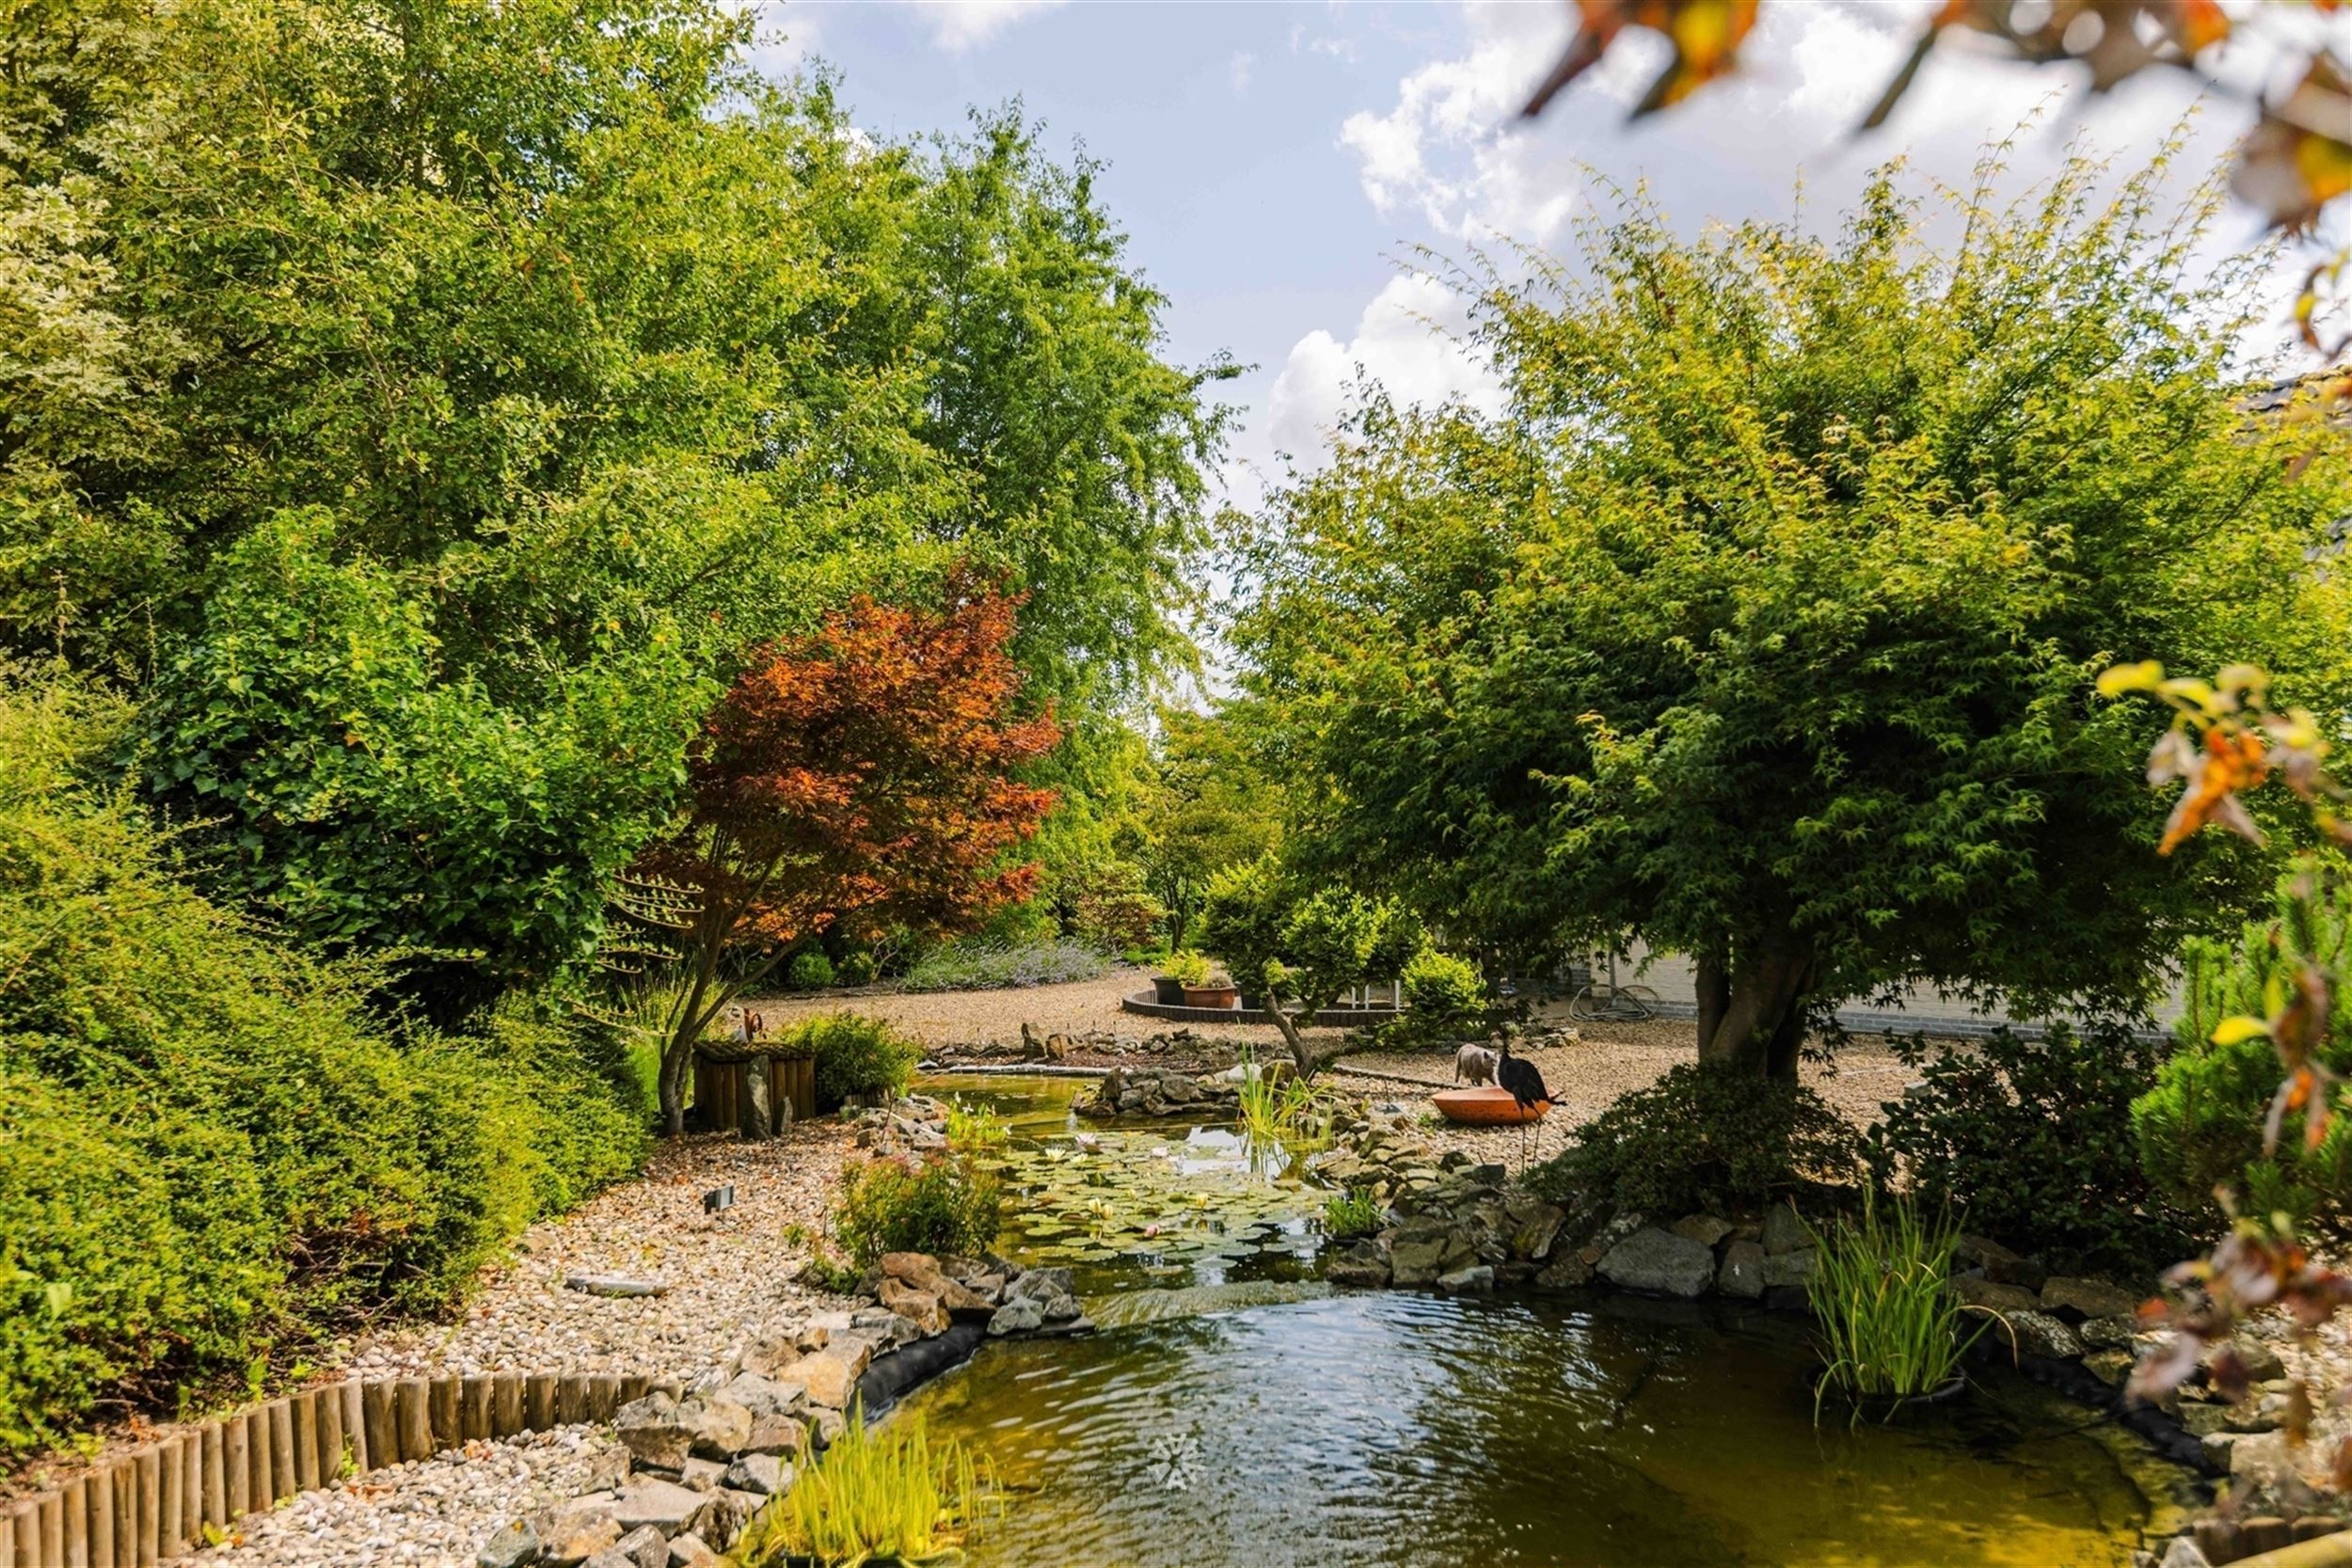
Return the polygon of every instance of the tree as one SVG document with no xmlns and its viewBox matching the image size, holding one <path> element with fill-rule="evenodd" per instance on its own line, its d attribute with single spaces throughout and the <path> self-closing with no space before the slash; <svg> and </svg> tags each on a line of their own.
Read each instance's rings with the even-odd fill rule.
<svg viewBox="0 0 2352 1568">
<path fill-rule="evenodd" d="M 1227 366 L 1171 363 L 1161 332 L 1168 301 L 1136 272 L 1086 166 L 1048 158 L 1016 111 L 987 114 L 959 136 L 880 142 L 858 132 L 829 77 L 771 82 L 752 69 L 753 18 L 715 0 L 455 0 L 40 1 L 0 42 L 0 650 L 67 658 L 146 695 L 150 791 L 192 828 L 211 890 L 327 947 L 439 954 L 407 987 L 437 1008 L 546 974 L 594 950 L 604 886 L 677 806 L 689 740 L 751 643 L 801 635 L 859 591 L 897 603 L 930 597 L 963 561 L 1030 594 L 1014 657 L 1080 736 L 1042 763 L 1068 795 L 1094 786 L 1085 763 L 1154 680 L 1190 658 L 1179 618 L 1223 418 L 1207 395 Z"/>
<path fill-rule="evenodd" d="M 1204 901 L 1202 940 L 1228 964 L 1246 994 L 1274 1024 L 1300 1076 L 1311 1076 L 1337 1053 L 1337 1047 L 1316 1050 L 1304 1037 L 1315 1018 L 1353 987 L 1398 976 L 1427 938 L 1421 923 L 1398 904 L 1331 886 L 1318 888 L 1270 851 L 1254 861 L 1231 866 L 1211 879 Z"/>
<path fill-rule="evenodd" d="M 1307 768 L 1293 845 L 1321 865 L 1381 876 L 1459 941 L 1517 951 L 1643 941 L 1695 959 L 1700 1057 L 1788 1078 L 1809 1017 L 1843 999 L 1911 980 L 2031 1008 L 2071 1001 L 2141 1006 L 2183 936 L 2260 892 L 2271 875 L 2253 852 L 2200 853 L 2194 876 L 2166 875 L 2149 851 L 2161 828 L 2130 777 L 2149 727 L 2091 703 L 2091 680 L 2120 648 L 2194 667 L 2253 655 L 2317 708 L 2347 696 L 2343 575 L 2310 568 L 2352 498 L 2344 467 L 2244 412 L 2228 369 L 2233 277 L 2183 280 L 2208 202 L 2176 218 L 2154 209 L 2151 169 L 2103 210 L 2090 200 L 2096 169 L 2077 164 L 2021 209 L 1963 201 L 1960 248 L 1941 257 L 1917 244 L 1918 211 L 1883 173 L 1834 244 L 1760 223 L 1684 242 L 1642 203 L 1590 237 L 1586 277 L 1555 261 L 1519 287 L 1488 279 L 1475 297 L 1476 335 L 1511 389 L 1501 418 L 1364 406 L 1321 474 L 1295 481 L 1240 545 L 1248 678 Z"/>
<path fill-rule="evenodd" d="M 1167 912 L 1170 947 L 1184 948 L 1210 880 L 1228 867 L 1253 861 L 1276 846 L 1279 833 L 1280 792 L 1248 754 L 1230 707 L 1208 715 L 1168 707 L 1160 715 L 1158 753 L 1151 784 L 1131 815 L 1131 833 L 1148 889 Z"/>
<path fill-rule="evenodd" d="M 888 607 L 861 596 L 812 634 L 761 647 L 706 721 L 690 764 L 691 814 L 681 828 L 646 851 L 624 886 L 623 912 L 632 928 L 685 970 L 660 1071 L 660 1108 L 671 1134 L 679 1132 L 693 1049 L 726 1006 L 817 934 L 838 930 L 859 939 L 889 926 L 931 935 L 967 928 L 990 911 L 1032 891 L 1037 867 L 1006 861 L 1056 804 L 1054 792 L 1015 780 L 1059 741 L 1061 727 L 1051 715 L 1013 716 L 1022 677 L 1009 652 L 1018 600 L 992 591 L 964 590 L 941 612 Z"/>
</svg>

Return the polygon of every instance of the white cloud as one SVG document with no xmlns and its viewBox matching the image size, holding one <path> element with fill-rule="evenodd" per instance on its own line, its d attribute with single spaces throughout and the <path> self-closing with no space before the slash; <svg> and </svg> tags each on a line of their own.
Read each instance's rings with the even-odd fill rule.
<svg viewBox="0 0 2352 1568">
<path fill-rule="evenodd" d="M 1245 95 L 1250 84 L 1256 61 L 1254 53 L 1248 51 L 1239 51 L 1232 55 L 1230 65 L 1230 80 L 1232 92 L 1237 97 Z"/>
<path fill-rule="evenodd" d="M 1399 404 L 1435 404 L 1458 397 L 1488 411 L 1500 406 L 1500 389 L 1487 368 L 1465 349 L 1460 335 L 1467 323 L 1463 299 L 1453 290 L 1426 273 L 1410 272 L 1392 277 L 1364 309 L 1350 338 L 1344 343 L 1325 329 L 1312 330 L 1295 344 L 1266 397 L 1265 428 L 1273 448 L 1311 464 L 1327 448 L 1329 433 L 1363 384 L 1375 383 Z"/>
<path fill-rule="evenodd" d="M 1029 16 L 1061 6 L 1067 0 L 917 0 L 918 8 L 925 15 L 935 44 L 951 52 L 961 52 L 984 45 L 1010 26 Z"/>
</svg>

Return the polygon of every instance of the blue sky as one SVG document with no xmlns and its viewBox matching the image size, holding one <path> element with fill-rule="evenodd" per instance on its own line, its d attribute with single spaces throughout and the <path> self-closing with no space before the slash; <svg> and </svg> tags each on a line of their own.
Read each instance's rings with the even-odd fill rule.
<svg viewBox="0 0 2352 1568">
<path fill-rule="evenodd" d="M 1645 180 L 1680 225 L 1791 213 L 1802 177 L 1805 221 L 1830 227 L 1876 161 L 1905 152 L 1926 178 L 1963 181 L 1985 140 L 2047 106 L 2009 158 L 2016 184 L 2046 173 L 2078 135 L 2105 152 L 2145 154 L 2198 98 L 2178 73 L 2149 71 L 2103 100 L 2066 91 L 2072 76 L 1960 56 L 1932 60 L 1887 129 L 1859 143 L 1849 133 L 1899 61 L 1926 0 L 1768 0 L 1741 75 L 1636 127 L 1624 115 L 1658 66 L 1657 40 L 1633 32 L 1533 126 L 1516 120 L 1515 108 L 1569 36 L 1563 4 L 1117 4 L 1025 0 L 954 5 L 874 3 L 796 3 L 767 9 L 763 66 L 781 73 L 812 57 L 834 67 L 859 124 L 891 139 L 962 125 L 968 108 L 1020 100 L 1057 150 L 1083 147 L 1108 166 L 1097 187 L 1131 237 L 1130 258 L 1171 296 L 1168 350 L 1185 363 L 1226 350 L 1255 369 L 1227 388 L 1243 418 L 1225 477 L 1232 499 L 1248 504 L 1287 451 L 1309 460 L 1361 373 L 1406 400 L 1481 395 L 1486 377 L 1444 335 L 1459 314 L 1447 290 L 1400 266 L 1422 245 L 1455 256 L 1500 237 L 1556 247 L 1589 187 L 1586 167 L 1622 185 Z M 2240 105 L 2211 104 L 2198 120 L 2190 165 L 2209 168 L 2249 120 Z M 2256 239 L 2254 220 L 2234 213 L 2216 251 Z M 2268 57 L 2243 47 L 2225 65 L 2251 81 Z"/>
</svg>

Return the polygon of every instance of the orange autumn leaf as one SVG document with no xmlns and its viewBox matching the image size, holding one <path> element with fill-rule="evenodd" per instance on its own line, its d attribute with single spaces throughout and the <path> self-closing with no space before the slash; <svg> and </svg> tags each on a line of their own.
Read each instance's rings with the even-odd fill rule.
<svg viewBox="0 0 2352 1568">
<path fill-rule="evenodd" d="M 1564 54 L 1524 105 L 1523 116 L 1538 116 L 1554 96 L 1598 61 L 1627 26 L 1644 27 L 1663 35 L 1673 49 L 1672 58 L 1630 113 L 1637 119 L 1681 101 L 1708 82 L 1729 73 L 1736 66 L 1739 48 L 1756 24 L 1758 0 L 1569 0 L 1579 26 Z"/>
<path fill-rule="evenodd" d="M 2178 845 L 2211 822 L 2260 843 L 2262 834 L 2237 799 L 2237 791 L 2260 785 L 2269 770 L 2260 737 L 2248 731 L 2233 731 L 2216 724 L 2205 731 L 2199 771 L 2172 811 L 2158 853 L 2169 854 Z"/>
</svg>

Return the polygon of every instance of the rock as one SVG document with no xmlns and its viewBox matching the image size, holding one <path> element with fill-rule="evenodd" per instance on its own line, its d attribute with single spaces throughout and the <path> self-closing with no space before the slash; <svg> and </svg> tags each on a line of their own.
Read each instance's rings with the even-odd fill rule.
<svg viewBox="0 0 2352 1568">
<path fill-rule="evenodd" d="M 913 1323 L 925 1337 L 946 1333 L 950 1324 L 949 1317 L 937 1293 L 914 1288 L 886 1275 L 880 1283 L 879 1295 L 883 1307 Z M 943 1278 L 940 1282 L 944 1287 L 948 1283 Z"/>
<path fill-rule="evenodd" d="M 1768 1254 L 1764 1260 L 1762 1272 L 1763 1284 L 1767 1290 L 1785 1287 L 1802 1287 L 1809 1284 L 1818 1265 L 1818 1253 L 1808 1248 L 1779 1254 Z"/>
<path fill-rule="evenodd" d="M 2266 1342 L 2242 1334 L 2227 1343 L 2236 1350 L 2249 1383 L 2258 1383 L 2283 1377 L 2287 1369 L 2277 1351 Z M 2204 1364 L 2209 1368 L 2223 1347 L 2216 1344 L 2204 1354 Z"/>
<path fill-rule="evenodd" d="M 1074 1281 L 1071 1271 L 1065 1267 L 1039 1267 L 1025 1270 L 1007 1287 L 1006 1299 L 1039 1301 L 1057 1295 L 1074 1295 Z"/>
<path fill-rule="evenodd" d="M 2088 1348 L 2135 1350 L 2137 1329 L 2137 1320 L 2129 1318 L 2102 1318 L 2087 1320 L 2076 1327 L 2078 1335 Z"/>
<path fill-rule="evenodd" d="M 767 1378 L 796 1362 L 803 1353 L 793 1338 L 787 1336 L 770 1336 L 757 1340 L 745 1349 L 739 1360 L 741 1371 Z"/>
<path fill-rule="evenodd" d="M 2038 1310 L 2021 1310 L 2004 1315 L 2009 1336 L 2021 1354 L 2069 1359 L 2080 1357 L 2084 1352 L 2082 1342 L 2072 1327 L 2054 1316 Z M 1994 1333 L 2001 1333 L 1996 1323 Z"/>
<path fill-rule="evenodd" d="M 1549 1203 L 1536 1206 L 1533 1211 L 1518 1220 L 1509 1241 L 1509 1253 L 1512 1259 L 1540 1262 L 1548 1259 L 1565 1220 L 1565 1211 Z"/>
<path fill-rule="evenodd" d="M 715 1490 L 722 1482 L 727 1466 L 712 1460 L 701 1458 L 690 1458 L 682 1468 L 677 1478 L 680 1483 L 693 1490 L 707 1493 Z"/>
<path fill-rule="evenodd" d="M 1359 1288 L 1383 1288 L 1391 1283 L 1390 1255 L 1375 1241 L 1366 1238 L 1358 1240 L 1329 1260 L 1326 1269 L 1326 1280 L 1336 1286 Z"/>
<path fill-rule="evenodd" d="M 1760 1243 L 1753 1241 L 1734 1241 L 1724 1249 L 1717 1275 L 1716 1289 L 1725 1296 L 1751 1300 L 1760 1298 L 1765 1289 L 1765 1270 L 1770 1258 Z"/>
<path fill-rule="evenodd" d="M 754 1417 L 751 1433 L 744 1447 L 743 1453 L 773 1455 L 795 1458 L 808 1447 L 808 1429 L 804 1418 L 796 1415 L 757 1415 Z"/>
<path fill-rule="evenodd" d="M 1782 1201 L 1767 1209 L 1761 1230 L 1761 1243 L 1768 1254 L 1780 1255 L 1813 1245 L 1812 1237 L 1789 1202 Z"/>
<path fill-rule="evenodd" d="M 1452 1293 L 1491 1294 L 1495 1284 L 1495 1271 L 1491 1265 L 1478 1264 L 1462 1268 L 1439 1276 L 1435 1283 L 1439 1290 Z"/>
<path fill-rule="evenodd" d="M 678 1402 L 659 1390 L 621 1407 L 615 1418 L 615 1433 L 640 1465 L 674 1472 L 681 1469 L 693 1446 L 693 1432 L 680 1418 Z"/>
<path fill-rule="evenodd" d="M 619 1298 L 657 1297 L 667 1293 L 672 1287 L 663 1282 L 636 1276 L 613 1275 L 571 1275 L 564 1281 L 568 1290 L 600 1296 Z"/>
<path fill-rule="evenodd" d="M 2111 1387 L 2122 1387 L 2128 1379 L 2137 1359 L 2131 1351 L 2123 1349 L 2106 1349 L 2090 1352 L 2083 1358 L 2084 1367 Z"/>
<path fill-rule="evenodd" d="M 2189 1536 L 2174 1536 L 2158 1563 L 2158 1568 L 2212 1568 L 2211 1561 Z"/>
<path fill-rule="evenodd" d="M 613 1513 L 621 1530 L 631 1530 L 650 1525 L 668 1536 L 685 1528 L 708 1501 L 705 1495 L 683 1485 L 654 1477 L 637 1476 L 619 1491 L 613 1504 Z"/>
<path fill-rule="evenodd" d="M 595 1493 L 557 1505 L 535 1521 L 533 1528 L 541 1543 L 541 1561 L 560 1568 L 579 1563 L 619 1542 L 625 1530 L 616 1516 L 614 1497 Z"/>
<path fill-rule="evenodd" d="M 946 1277 L 937 1259 L 924 1253 L 901 1251 L 886 1253 L 880 1259 L 879 1269 L 885 1278 L 894 1279 L 915 1290 L 934 1293 Z"/>
<path fill-rule="evenodd" d="M 1597 1266 L 1601 1276 L 1620 1287 L 1691 1299 L 1706 1293 L 1714 1279 L 1715 1261 L 1711 1249 L 1685 1237 L 1653 1227 L 1639 1229 L 1611 1248 Z"/>
<path fill-rule="evenodd" d="M 846 1428 L 846 1418 L 841 1410 L 822 1407 L 812 1409 L 808 1429 L 814 1449 L 820 1451 L 838 1438 Z"/>
<path fill-rule="evenodd" d="M 1588 1284 L 1592 1276 L 1592 1267 L 1574 1252 L 1568 1252 L 1553 1259 L 1534 1279 L 1536 1287 L 1547 1290 L 1560 1290 L 1579 1288 Z"/>
<path fill-rule="evenodd" d="M 514 1521 L 501 1528 L 476 1552 L 477 1568 L 523 1568 L 537 1558 L 541 1549 L 541 1543 L 536 1533 L 527 1522 Z"/>
<path fill-rule="evenodd" d="M 731 1489 L 765 1497 L 779 1494 L 788 1487 L 791 1472 L 783 1461 L 770 1453 L 747 1453 L 738 1458 L 725 1472 L 723 1483 Z"/>
<path fill-rule="evenodd" d="M 2227 1408 L 2208 1402 L 2191 1402 L 2182 1405 L 2178 1418 L 2184 1430 L 2201 1439 L 2227 1430 Z"/>
<path fill-rule="evenodd" d="M 2229 1472 L 2233 1477 L 2248 1477 L 2260 1480 L 2292 1472 L 2293 1461 L 2286 1436 L 2283 1433 L 2271 1433 L 2232 1435 L 2228 1449 Z"/>
<path fill-rule="evenodd" d="M 745 1371 L 721 1386 L 714 1392 L 717 1398 L 740 1406 L 756 1419 L 762 1416 L 792 1415 L 806 1407 L 804 1390 L 800 1386 Z"/>
<path fill-rule="evenodd" d="M 724 1464 L 748 1444 L 752 1420 L 752 1413 L 743 1406 L 716 1394 L 688 1400 L 677 1407 L 676 1422 L 691 1435 L 691 1451 L 698 1456 Z"/>
<path fill-rule="evenodd" d="M 851 1351 L 837 1345 L 806 1356 L 792 1369 L 812 1405 L 835 1410 L 845 1409 L 854 1391 L 856 1383 L 871 1357 L 863 1344 Z"/>
<path fill-rule="evenodd" d="M 1966 1306 L 1975 1307 L 2006 1315 L 2039 1310 L 2039 1297 L 2019 1287 L 1998 1283 L 1981 1275 L 1956 1275 L 1949 1282 L 1949 1288 L 1955 1299 Z"/>
<path fill-rule="evenodd" d="M 1508 1180 L 1508 1168 L 1502 1164 L 1489 1162 L 1473 1165 L 1467 1171 L 1467 1180 L 1475 1185 L 1490 1188 L 1500 1188 Z"/>
<path fill-rule="evenodd" d="M 987 1332 L 992 1337 L 999 1338 L 1013 1335 L 1036 1333 L 1043 1324 L 1043 1311 L 1035 1302 L 1023 1299 L 1009 1302 L 994 1312 L 988 1323 Z"/>
<path fill-rule="evenodd" d="M 1956 1258 L 1963 1265 L 1981 1269 L 1987 1278 L 1997 1284 L 2012 1285 L 2038 1294 L 2046 1281 L 2047 1272 L 2041 1264 L 1986 1238 L 1964 1235 L 1960 1238 Z"/>
<path fill-rule="evenodd" d="M 1734 1228 L 1728 1222 L 1715 1215 L 1699 1214 L 1687 1216 L 1676 1222 L 1672 1228 L 1674 1233 L 1712 1249 Z"/>
<path fill-rule="evenodd" d="M 2104 1280 L 2053 1276 L 2044 1283 L 2040 1299 L 2042 1309 L 2072 1323 L 2090 1319 L 2134 1316 L 2141 1297 Z"/>
<path fill-rule="evenodd" d="M 668 1543 L 668 1568 L 722 1568 L 722 1558 L 697 1535 L 687 1531 Z"/>
<path fill-rule="evenodd" d="M 714 1493 L 702 1512 L 689 1522 L 689 1531 L 723 1553 L 732 1545 L 751 1520 L 768 1501 L 767 1496 L 721 1488 Z"/>
<path fill-rule="evenodd" d="M 668 1541 L 660 1531 L 647 1525 L 630 1532 L 598 1557 L 615 1559 L 632 1568 L 663 1568 L 667 1561 Z"/>
</svg>

